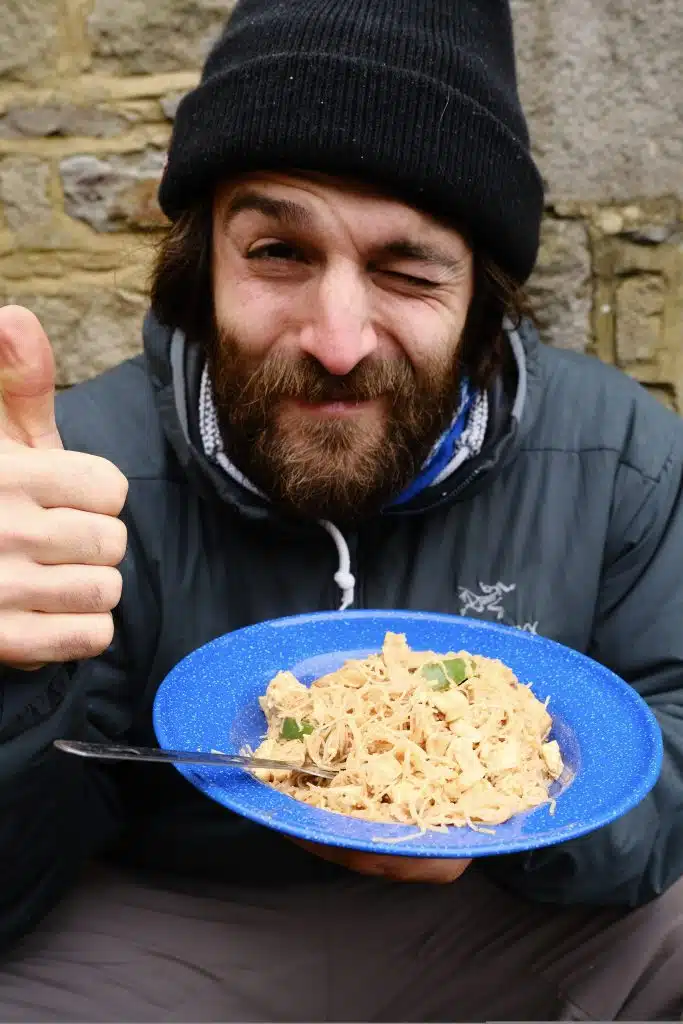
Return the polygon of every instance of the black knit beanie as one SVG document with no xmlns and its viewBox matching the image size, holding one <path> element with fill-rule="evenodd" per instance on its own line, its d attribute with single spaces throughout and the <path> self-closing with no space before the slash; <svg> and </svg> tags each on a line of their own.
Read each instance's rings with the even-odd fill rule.
<svg viewBox="0 0 683 1024">
<path fill-rule="evenodd" d="M 160 204 L 172 221 L 219 180 L 247 170 L 312 170 L 367 180 L 462 229 L 477 247 L 521 283 L 530 275 L 536 259 L 544 189 L 529 150 L 528 131 L 518 97 L 509 0 L 240 0 L 206 63 L 200 85 L 183 99 L 177 113 L 167 166 L 160 188 Z"/>
</svg>

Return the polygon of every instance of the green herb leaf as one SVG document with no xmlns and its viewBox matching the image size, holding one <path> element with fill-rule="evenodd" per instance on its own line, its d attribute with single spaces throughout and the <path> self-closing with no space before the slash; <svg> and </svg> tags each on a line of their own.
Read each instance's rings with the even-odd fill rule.
<svg viewBox="0 0 683 1024">
<path fill-rule="evenodd" d="M 432 689 L 436 691 L 446 691 L 454 684 L 459 685 L 467 679 L 467 666 L 462 658 L 447 659 L 443 664 L 437 663 L 426 665 L 422 670 L 423 677 L 433 683 Z"/>
<path fill-rule="evenodd" d="M 281 737 L 286 740 L 296 740 L 300 738 L 301 734 L 299 726 L 296 720 L 290 717 L 284 719 L 281 732 Z"/>
<path fill-rule="evenodd" d="M 450 689 L 451 681 L 446 674 L 441 664 L 431 664 L 425 666 L 422 670 L 422 674 L 424 678 L 433 683 L 432 689 L 439 691 Z"/>
<path fill-rule="evenodd" d="M 437 692 L 446 691 L 451 688 L 451 684 L 450 680 L 446 680 L 443 682 L 439 682 L 432 686 L 432 689 Z"/>
<path fill-rule="evenodd" d="M 305 735 L 310 735 L 313 731 L 313 727 L 310 723 L 304 722 L 300 725 L 294 718 L 289 717 L 284 719 L 281 732 L 281 738 L 288 740 L 302 740 Z"/>
<path fill-rule="evenodd" d="M 447 674 L 451 681 L 457 685 L 462 684 L 467 678 L 467 667 L 463 658 L 454 658 L 444 662 Z"/>
</svg>

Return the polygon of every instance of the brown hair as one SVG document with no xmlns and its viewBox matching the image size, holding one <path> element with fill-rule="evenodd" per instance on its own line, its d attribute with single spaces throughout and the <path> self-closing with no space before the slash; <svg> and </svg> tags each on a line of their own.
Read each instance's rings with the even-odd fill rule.
<svg viewBox="0 0 683 1024">
<path fill-rule="evenodd" d="M 207 199 L 184 213 L 172 224 L 159 245 L 151 283 L 151 302 L 154 312 L 163 324 L 180 329 L 190 338 L 203 341 L 212 337 L 214 328 L 211 260 L 213 209 L 211 200 Z M 462 368 L 476 387 L 486 387 L 505 366 L 509 358 L 509 350 L 503 329 L 503 320 L 507 316 L 516 328 L 524 318 L 535 319 L 525 289 L 487 257 L 474 252 L 474 293 L 462 338 L 460 358 Z"/>
</svg>

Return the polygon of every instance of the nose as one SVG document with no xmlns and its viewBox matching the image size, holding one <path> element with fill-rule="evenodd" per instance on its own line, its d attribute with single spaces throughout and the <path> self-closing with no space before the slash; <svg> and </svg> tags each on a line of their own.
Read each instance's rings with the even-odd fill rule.
<svg viewBox="0 0 683 1024">
<path fill-rule="evenodd" d="M 302 332 L 301 341 L 302 349 L 321 363 L 329 373 L 340 376 L 348 374 L 367 356 L 377 348 L 378 340 L 371 320 L 367 288 L 359 272 L 351 266 L 327 267 L 319 282 L 315 305 Z"/>
</svg>

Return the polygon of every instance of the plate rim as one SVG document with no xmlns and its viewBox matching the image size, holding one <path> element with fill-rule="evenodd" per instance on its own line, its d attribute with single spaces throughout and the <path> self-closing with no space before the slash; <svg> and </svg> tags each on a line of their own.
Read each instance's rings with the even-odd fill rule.
<svg viewBox="0 0 683 1024">
<path fill-rule="evenodd" d="M 152 710 L 153 728 L 161 748 L 174 746 L 166 741 L 167 730 L 162 720 L 162 708 L 177 676 L 191 667 L 192 660 L 206 658 L 207 652 L 220 649 L 245 634 L 317 624 L 350 622 L 362 620 L 392 620 L 397 623 L 415 621 L 439 623 L 514 637 L 519 642 L 556 650 L 582 664 L 595 666 L 611 687 L 630 703 L 638 718 L 641 731 L 649 742 L 650 747 L 645 756 L 651 769 L 643 774 L 638 785 L 615 806 L 583 825 L 578 823 L 564 829 L 565 834 L 548 832 L 504 838 L 497 844 L 493 835 L 486 844 L 468 849 L 466 845 L 447 851 L 419 846 L 424 837 L 419 835 L 411 842 L 395 843 L 396 834 L 405 835 L 411 827 L 378 822 L 374 824 L 379 832 L 377 838 L 349 840 L 337 830 L 326 831 L 325 823 L 341 815 L 298 802 L 295 813 L 305 819 L 305 811 L 312 812 L 313 822 L 273 821 L 272 813 L 230 798 L 225 789 L 210 780 L 215 769 L 201 769 L 185 765 L 173 765 L 195 788 L 236 815 L 289 836 L 340 848 L 374 853 L 438 859 L 453 857 L 463 858 L 504 855 L 541 849 L 589 834 L 615 821 L 642 801 L 654 787 L 661 772 L 663 756 L 663 738 L 656 716 L 641 695 L 611 669 L 587 655 L 550 638 L 498 622 L 439 612 L 381 609 L 356 609 L 344 612 L 326 611 L 305 613 L 262 620 L 222 634 L 188 653 L 172 667 L 160 684 L 155 695 Z M 293 799 L 273 789 L 272 792 L 288 803 Z M 372 826 L 366 819 L 350 818 L 355 823 Z M 257 781 L 239 772 L 246 785 Z M 317 815 L 322 816 L 320 825 L 316 828 Z M 466 829 L 461 834 L 475 834 Z M 239 784 L 232 791 L 239 793 Z M 432 836 L 444 833 L 427 833 Z"/>
</svg>

